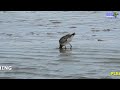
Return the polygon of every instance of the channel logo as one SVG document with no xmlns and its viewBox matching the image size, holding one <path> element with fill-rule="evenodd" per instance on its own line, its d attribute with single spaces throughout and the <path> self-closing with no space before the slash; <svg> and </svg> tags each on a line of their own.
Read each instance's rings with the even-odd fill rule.
<svg viewBox="0 0 120 90">
<path fill-rule="evenodd" d="M 110 75 L 113 76 L 120 76 L 120 72 L 110 72 Z"/>
<path fill-rule="evenodd" d="M 116 17 L 120 14 L 116 11 L 112 12 L 108 12 L 106 13 L 106 17 L 111 17 L 118 18 Z"/>
<path fill-rule="evenodd" d="M 8 71 L 12 70 L 12 66 L 0 66 L 0 71 Z"/>
</svg>

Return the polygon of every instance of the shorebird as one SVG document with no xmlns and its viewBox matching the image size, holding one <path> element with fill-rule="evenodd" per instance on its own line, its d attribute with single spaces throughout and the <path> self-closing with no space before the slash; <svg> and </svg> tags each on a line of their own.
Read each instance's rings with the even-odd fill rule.
<svg viewBox="0 0 120 90">
<path fill-rule="evenodd" d="M 60 38 L 59 43 L 60 46 L 59 47 L 61 50 L 63 47 L 64 45 L 66 50 L 66 45 L 69 44 L 71 49 L 72 47 L 73 46 L 69 43 L 71 42 L 73 37 L 75 34 L 76 33 L 71 33 L 73 34 L 68 34 Z"/>
</svg>

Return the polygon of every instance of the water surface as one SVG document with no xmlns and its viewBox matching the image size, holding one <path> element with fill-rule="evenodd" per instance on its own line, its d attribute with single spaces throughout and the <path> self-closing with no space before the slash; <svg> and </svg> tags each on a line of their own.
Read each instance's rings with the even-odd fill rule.
<svg viewBox="0 0 120 90">
<path fill-rule="evenodd" d="M 0 66 L 12 66 L 12 71 L 0 71 L 0 78 L 17 79 L 67 79 L 82 79 L 95 78 L 99 79 L 104 78 L 120 78 L 120 76 L 110 76 L 110 72 L 120 71 L 120 18 L 105 18 L 106 12 L 104 11 L 100 11 L 96 12 L 92 11 L 39 11 L 10 11 L 2 12 L 1 10 L 0 15 Z M 59 45 L 58 41 L 62 36 L 73 32 L 77 33 L 76 34 L 71 43 L 74 48 L 70 49 L 68 44 L 68 49 L 64 50 L 58 50 Z"/>
</svg>

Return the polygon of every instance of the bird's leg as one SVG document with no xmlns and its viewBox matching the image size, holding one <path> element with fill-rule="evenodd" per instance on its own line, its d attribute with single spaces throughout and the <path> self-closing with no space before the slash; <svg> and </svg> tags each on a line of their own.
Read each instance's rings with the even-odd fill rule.
<svg viewBox="0 0 120 90">
<path fill-rule="evenodd" d="M 72 48 L 72 46 L 69 42 L 70 48 Z"/>
</svg>

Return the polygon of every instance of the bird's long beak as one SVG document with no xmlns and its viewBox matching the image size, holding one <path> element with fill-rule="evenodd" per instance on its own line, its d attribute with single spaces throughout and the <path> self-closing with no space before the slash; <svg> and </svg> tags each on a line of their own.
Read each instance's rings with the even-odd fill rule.
<svg viewBox="0 0 120 90">
<path fill-rule="evenodd" d="M 59 49 L 62 49 L 63 46 L 61 45 L 60 44 Z"/>
</svg>

